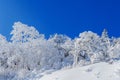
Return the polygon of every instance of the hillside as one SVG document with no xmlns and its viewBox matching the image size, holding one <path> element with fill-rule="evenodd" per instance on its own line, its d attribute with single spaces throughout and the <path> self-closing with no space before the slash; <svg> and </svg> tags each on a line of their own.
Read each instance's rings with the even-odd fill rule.
<svg viewBox="0 0 120 80">
<path fill-rule="evenodd" d="M 36 78 L 30 80 L 120 80 L 120 62 L 116 62 L 112 64 L 107 63 L 103 62 L 100 63 L 98 63 L 86 66 L 73 68 L 73 69 L 60 70 L 55 72 L 43 75 L 43 76 L 42 78 L 38 77 L 39 73 Z"/>
<path fill-rule="evenodd" d="M 86 80 L 115 80 L 120 80 L 118 73 L 119 74 L 120 74 L 120 70 L 118 69 L 119 65 L 120 57 L 120 37 L 116 38 L 115 37 L 109 38 L 107 30 L 104 29 L 101 35 L 98 35 L 98 34 L 91 31 L 85 31 L 80 33 L 78 37 L 72 38 L 71 38 L 66 35 L 62 34 L 58 34 L 50 35 L 50 37 L 45 39 L 45 35 L 40 33 L 39 32 L 35 27 L 31 26 L 29 26 L 20 22 L 15 22 L 13 26 L 13 30 L 11 32 L 11 37 L 9 42 L 6 37 L 0 34 L 0 80 L 52 80 L 81 80 L 79 79 Z M 112 61 L 114 63 L 108 63 Z M 89 65 L 87 66 L 84 65 Z M 67 68 L 70 67 L 69 69 Z"/>
</svg>

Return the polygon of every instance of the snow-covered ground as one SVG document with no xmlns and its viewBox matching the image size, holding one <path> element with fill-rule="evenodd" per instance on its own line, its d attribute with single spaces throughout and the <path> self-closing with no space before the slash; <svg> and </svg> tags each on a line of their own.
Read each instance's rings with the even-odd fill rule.
<svg viewBox="0 0 120 80">
<path fill-rule="evenodd" d="M 73 68 L 71 69 L 65 69 L 61 70 L 51 73 L 42 75 L 44 77 L 41 77 L 41 75 L 41 74 L 36 75 L 37 77 L 38 78 L 31 79 L 34 80 L 120 80 L 120 62 L 116 62 L 112 64 L 111 64 L 104 62 L 100 62 L 102 63 L 98 63 L 86 66 Z M 40 75 L 40 77 L 39 78 L 38 76 Z"/>
</svg>

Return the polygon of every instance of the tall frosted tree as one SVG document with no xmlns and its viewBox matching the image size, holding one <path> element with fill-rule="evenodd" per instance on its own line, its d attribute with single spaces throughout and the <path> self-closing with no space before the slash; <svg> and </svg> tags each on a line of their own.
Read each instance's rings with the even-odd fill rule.
<svg viewBox="0 0 120 80">
<path fill-rule="evenodd" d="M 89 61 L 94 62 L 92 61 L 94 57 L 95 58 L 97 56 L 93 56 L 98 52 L 96 52 L 98 48 L 99 50 L 99 40 L 100 42 L 99 37 L 97 34 L 90 31 L 86 31 L 82 33 L 80 33 L 79 38 L 76 38 L 74 43 L 74 47 L 75 46 L 73 50 L 75 51 L 73 52 L 74 58 L 74 64 L 72 65 L 77 65 L 80 60 L 85 60 Z"/>
<path fill-rule="evenodd" d="M 104 29 L 101 36 L 103 38 L 108 38 L 108 31 L 105 29 Z"/>
<path fill-rule="evenodd" d="M 32 70 L 36 64 L 39 60 L 37 57 L 38 55 L 36 54 L 38 50 L 39 53 L 39 51 L 40 47 L 39 49 L 40 44 L 38 44 L 42 42 L 43 39 L 44 41 L 44 36 L 43 34 L 39 34 L 39 33 L 33 26 L 29 26 L 24 24 L 20 22 L 15 22 L 13 26 L 13 30 L 11 32 L 12 37 L 11 38 L 12 43 L 11 43 L 14 47 L 14 45 L 18 48 L 16 49 L 15 47 L 14 52 L 18 52 L 20 54 L 16 54 L 12 56 L 11 56 L 10 60 L 13 59 L 15 59 L 15 60 L 18 64 L 18 61 L 16 61 L 17 59 L 14 58 L 14 56 L 19 57 L 21 56 L 23 58 L 24 63 L 23 64 L 23 68 L 25 68 L 29 70 Z M 9 65 L 13 60 L 9 63 L 8 61 Z M 30 59 L 33 59 L 31 62 Z M 20 55 L 20 56 L 16 56 L 19 55 Z M 35 56 L 30 56 L 33 55 Z"/>
<path fill-rule="evenodd" d="M 108 54 L 109 56 L 108 50 L 111 46 L 110 37 L 109 39 L 108 33 L 106 29 L 104 29 L 101 36 L 101 43 L 100 44 L 102 49 L 101 49 L 103 54 L 105 58 L 109 57 Z"/>
<path fill-rule="evenodd" d="M 41 34 L 41 36 L 39 33 L 34 27 L 23 24 L 20 22 L 15 22 L 13 26 L 13 29 L 10 34 L 12 35 L 11 40 L 13 43 L 19 42 L 22 43 L 31 41 L 40 37 L 44 37 L 45 36 Z"/>
</svg>

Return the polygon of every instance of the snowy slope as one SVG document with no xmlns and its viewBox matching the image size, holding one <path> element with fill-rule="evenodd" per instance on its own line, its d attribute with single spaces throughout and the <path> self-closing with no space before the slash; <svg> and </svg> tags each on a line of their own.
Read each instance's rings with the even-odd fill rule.
<svg viewBox="0 0 120 80">
<path fill-rule="evenodd" d="M 54 72 L 50 74 L 43 75 L 43 77 L 41 78 L 38 77 L 33 80 L 120 80 L 120 62 L 116 62 L 112 64 L 107 63 L 103 62 L 99 63 L 98 63 L 86 66 L 73 68 L 74 69 L 61 70 Z M 38 73 L 37 77 L 39 75 Z"/>
</svg>

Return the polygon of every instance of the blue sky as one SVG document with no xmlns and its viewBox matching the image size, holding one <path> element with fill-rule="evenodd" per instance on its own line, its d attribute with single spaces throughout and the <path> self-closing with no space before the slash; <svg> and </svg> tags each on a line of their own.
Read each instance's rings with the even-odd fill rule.
<svg viewBox="0 0 120 80">
<path fill-rule="evenodd" d="M 79 35 L 79 33 L 88 30 L 90 30 L 99 34 L 101 34 L 102 30 L 105 28 L 109 31 L 109 35 L 117 37 L 120 36 L 120 1 L 114 0 L 0 0 L 0 33 L 8 37 L 9 37 L 9 34 L 12 29 L 12 26 L 14 22 L 19 21 L 26 24 L 35 26 L 39 31 L 39 32 L 44 34 L 48 37 L 51 33 L 52 34 L 56 33 L 65 34 L 73 38 Z"/>
</svg>

